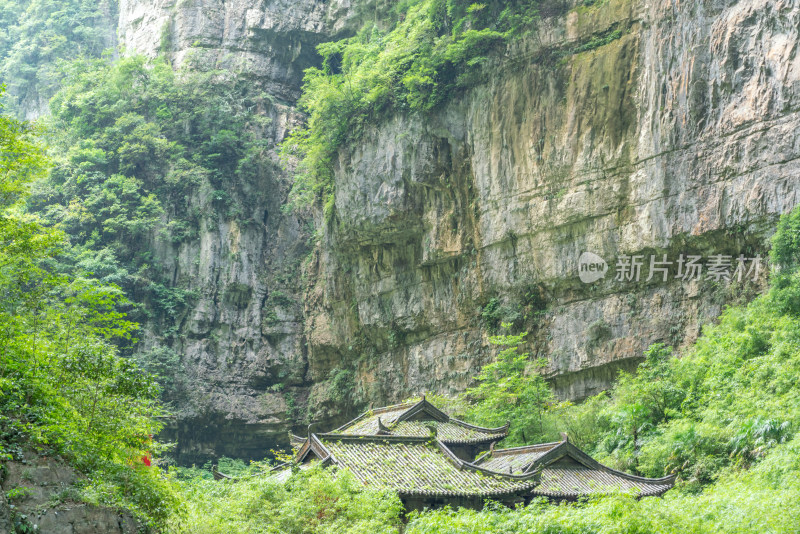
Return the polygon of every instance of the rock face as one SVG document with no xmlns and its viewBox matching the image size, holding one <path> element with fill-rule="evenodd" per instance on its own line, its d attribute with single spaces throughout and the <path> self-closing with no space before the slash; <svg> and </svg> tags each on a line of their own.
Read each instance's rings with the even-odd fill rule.
<svg viewBox="0 0 800 534">
<path fill-rule="evenodd" d="M 78 476 L 74 470 L 58 459 L 43 457 L 27 450 L 24 460 L 12 461 L 4 463 L 0 483 L 0 532 L 38 532 L 44 534 L 106 534 L 110 533 L 131 534 L 141 532 L 144 527 L 131 515 L 108 508 L 85 504 L 72 499 L 76 491 L 73 486 L 78 480 Z"/>
<path fill-rule="evenodd" d="M 220 455 L 263 457 L 309 405 L 313 421 L 327 427 L 366 404 L 391 402 L 425 389 L 450 394 L 463 389 L 491 355 L 486 338 L 505 319 L 528 331 L 531 351 L 548 359 L 556 390 L 564 397 L 581 398 L 606 388 L 619 369 L 631 369 L 651 342 L 685 345 L 731 301 L 763 286 L 765 268 L 732 281 L 676 279 L 679 258 L 698 254 L 706 265 L 717 254 L 749 258 L 766 253 L 766 239 L 778 216 L 800 203 L 800 146 L 794 133 L 800 126 L 800 60 L 797 55 L 800 5 L 797 1 L 719 0 L 704 2 L 609 0 L 594 5 L 548 10 L 537 34 L 515 41 L 485 74 L 485 81 L 430 115 L 394 116 L 339 153 L 334 216 L 329 223 L 316 218 L 320 238 L 305 268 L 307 221 L 281 212 L 290 178 L 277 169 L 241 193 L 263 199 L 265 228 L 207 225 L 197 242 L 157 254 L 202 295 L 177 327 L 186 336 L 178 351 L 191 395 L 175 428 L 184 462 Z M 384 2 L 196 0 L 121 0 L 120 37 L 129 52 L 169 52 L 177 65 L 190 57 L 249 76 L 275 98 L 275 143 L 300 119 L 294 109 L 304 69 L 316 63 L 315 44 L 352 32 L 365 18 L 385 10 Z M 588 250 L 609 263 L 605 277 L 590 284 L 578 278 L 578 258 Z M 618 261 L 642 255 L 642 279 L 616 279 Z M 651 256 L 662 259 L 674 262 L 666 282 L 659 274 L 647 282 Z"/>
<path fill-rule="evenodd" d="M 316 45 L 343 33 L 352 33 L 364 16 L 380 10 L 377 0 L 319 2 L 314 0 L 261 0 L 254 2 L 246 0 L 120 0 L 120 42 L 130 51 L 152 55 L 162 51 L 169 52 L 176 63 L 181 64 L 189 57 L 199 55 L 216 66 L 233 70 L 256 80 L 273 96 L 293 102 L 299 97 L 304 69 L 318 63 Z"/>
<path fill-rule="evenodd" d="M 192 204 L 202 215 L 199 238 L 176 245 L 154 238 L 151 245 L 155 264 L 164 266 L 163 278 L 192 297 L 173 325 L 156 319 L 145 325 L 138 348 L 145 353 L 159 351 L 177 355 L 176 393 L 170 397 L 179 418 L 165 430 L 165 437 L 177 439 L 176 459 L 181 463 L 200 463 L 221 456 L 264 458 L 276 444 L 285 444 L 293 420 L 301 427 L 310 385 L 304 344 L 301 264 L 309 253 L 313 222 L 282 211 L 292 181 L 281 168 L 275 147 L 302 118 L 295 110 L 305 69 L 318 63 L 315 46 L 342 32 L 352 32 L 367 4 L 352 6 L 346 2 L 264 2 L 207 0 L 178 1 L 122 0 L 119 5 L 119 44 L 127 53 L 166 54 L 177 67 L 190 62 L 193 67 L 227 70 L 231 76 L 245 77 L 267 95 L 263 109 L 253 111 L 270 119 L 271 164 L 247 182 L 234 184 L 231 200 L 245 224 L 220 214 L 202 186 Z"/>
<path fill-rule="evenodd" d="M 396 116 L 341 152 L 336 177 L 336 212 L 315 258 L 313 282 L 306 301 L 310 372 L 315 390 L 328 388 L 322 381 L 338 368 L 353 368 L 365 399 L 387 402 L 424 389 L 451 393 L 465 387 L 487 356 L 487 325 L 507 317 L 530 332 L 531 351 L 547 359 L 559 395 L 578 399 L 606 388 L 618 369 L 633 367 L 647 346 L 658 341 L 681 346 L 695 339 L 701 325 L 718 315 L 722 306 L 749 284 L 757 288 L 764 277 L 744 276 L 741 282 L 675 279 L 681 254 L 712 260 L 714 255 L 751 258 L 766 251 L 766 240 L 777 216 L 800 203 L 800 148 L 791 132 L 799 126 L 800 66 L 797 56 L 799 11 L 797 2 L 643 2 L 613 0 L 550 15 L 539 34 L 515 44 L 496 68 L 486 72 L 486 82 L 431 116 Z M 589 250 L 610 263 L 609 275 L 593 284 L 584 284 L 578 278 L 578 258 Z M 618 260 L 639 254 L 645 263 L 640 281 L 616 280 Z M 666 283 L 660 273 L 648 283 L 650 257 L 662 258 L 675 262 Z"/>
</svg>

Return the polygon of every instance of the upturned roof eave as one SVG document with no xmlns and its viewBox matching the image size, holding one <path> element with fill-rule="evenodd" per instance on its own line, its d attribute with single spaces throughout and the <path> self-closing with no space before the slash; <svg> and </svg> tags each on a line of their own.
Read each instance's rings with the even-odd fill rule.
<svg viewBox="0 0 800 534">
<path fill-rule="evenodd" d="M 672 488 L 672 486 L 644 491 L 621 491 L 618 489 L 611 489 L 608 491 L 600 491 L 596 490 L 584 492 L 579 492 L 573 491 L 563 492 L 534 489 L 530 494 L 534 496 L 572 498 L 577 498 L 600 495 L 627 494 L 631 494 L 635 497 L 639 498 L 644 497 L 661 496 Z"/>
<path fill-rule="evenodd" d="M 568 456 L 583 465 L 589 469 L 600 471 L 614 475 L 632 482 L 654 485 L 661 485 L 674 484 L 677 475 L 670 475 L 656 479 L 652 478 L 642 477 L 617 470 L 600 463 L 567 440 L 565 440 L 526 467 L 528 469 L 534 469 L 538 468 L 543 469 L 563 457 Z"/>
<path fill-rule="evenodd" d="M 508 488 L 500 490 L 487 490 L 471 492 L 445 491 L 423 490 L 399 489 L 394 489 L 400 496 L 418 496 L 441 497 L 488 497 L 515 494 L 525 494 L 537 486 L 538 482 L 521 483 L 518 487 Z"/>
</svg>

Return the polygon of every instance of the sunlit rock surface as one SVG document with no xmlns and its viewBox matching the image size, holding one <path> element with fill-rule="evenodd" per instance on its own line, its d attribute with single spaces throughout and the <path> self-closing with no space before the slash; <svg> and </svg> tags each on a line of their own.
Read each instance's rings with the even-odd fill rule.
<svg viewBox="0 0 800 534">
<path fill-rule="evenodd" d="M 179 325 L 183 341 L 176 347 L 188 387 L 172 430 L 181 443 L 178 455 L 184 462 L 226 455 L 264 457 L 268 448 L 285 443 L 285 431 L 304 428 L 308 404 L 315 423 L 326 428 L 368 404 L 382 405 L 425 390 L 449 393 L 461 391 L 491 355 L 486 339 L 498 321 L 509 318 L 529 333 L 530 351 L 549 360 L 549 372 L 560 396 L 579 399 L 606 389 L 619 369 L 633 369 L 647 346 L 655 342 L 684 346 L 733 299 L 749 297 L 763 285 L 763 275 L 735 283 L 647 278 L 650 255 L 675 261 L 682 255 L 765 256 L 769 234 L 778 216 L 800 202 L 800 61 L 798 54 L 799 2 L 757 0 L 696 2 L 611 0 L 594 7 L 544 9 L 541 31 L 510 46 L 485 74 L 485 81 L 432 114 L 390 117 L 339 154 L 334 218 L 330 221 L 282 213 L 291 179 L 276 165 L 253 183 L 241 184 L 241 200 L 250 210 L 263 210 L 263 226 L 206 223 L 198 241 L 156 251 L 162 263 L 201 295 Z M 304 69 L 316 63 L 315 45 L 352 32 L 364 18 L 385 8 L 381 2 L 252 2 L 241 0 L 121 0 L 119 35 L 128 52 L 167 53 L 174 63 L 218 67 L 252 80 L 274 97 L 270 114 L 275 144 L 302 118 L 295 109 Z M 589 250 L 609 262 L 608 275 L 589 285 L 578 279 L 578 257 Z M 641 281 L 615 281 L 617 260 L 624 255 L 645 257 Z M 620 37 L 593 47 L 586 44 L 618 30 Z M 152 324 L 142 346 L 154 345 L 160 334 Z M 315 247 L 307 240 L 315 223 L 322 238 Z"/>
</svg>

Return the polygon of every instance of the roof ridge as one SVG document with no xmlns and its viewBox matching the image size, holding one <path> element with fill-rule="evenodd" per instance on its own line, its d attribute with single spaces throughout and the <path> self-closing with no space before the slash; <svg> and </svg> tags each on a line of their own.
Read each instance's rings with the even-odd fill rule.
<svg viewBox="0 0 800 534">
<path fill-rule="evenodd" d="M 409 409 L 414 406 L 418 402 L 405 402 L 367 410 L 358 415 L 357 417 L 334 429 L 334 433 L 345 429 L 361 421 L 366 418 L 383 413 L 400 410 L 404 408 Z"/>
<path fill-rule="evenodd" d="M 452 417 L 451 416 L 448 422 L 452 423 L 471 429 L 485 432 L 486 433 L 499 433 L 503 432 L 507 433 L 510 426 L 510 421 L 504 425 L 500 427 L 493 428 L 487 427 L 483 427 L 476 425 L 471 424 L 459 419 Z"/>
<path fill-rule="evenodd" d="M 657 479 L 633 475 L 607 466 L 596 460 L 573 444 L 568 441 L 561 442 L 564 448 L 564 453 L 555 458 L 549 459 L 545 457 L 551 452 L 560 449 L 561 446 L 555 447 L 545 455 L 531 463 L 530 467 L 534 467 L 538 464 L 541 468 L 545 468 L 565 456 L 569 455 L 588 468 L 603 471 L 631 481 L 655 484 L 670 483 L 676 479 L 676 475 L 670 475 Z"/>
<path fill-rule="evenodd" d="M 333 433 L 323 433 L 318 435 L 321 439 L 343 441 L 385 441 L 400 442 L 404 441 L 421 442 L 428 442 L 432 441 L 432 436 L 406 436 L 386 434 L 348 434 L 331 432 Z"/>
<path fill-rule="evenodd" d="M 456 456 L 443 442 L 436 438 L 435 442 L 439 449 L 451 463 L 453 463 L 457 469 L 462 470 L 465 462 Z"/>
<path fill-rule="evenodd" d="M 492 476 L 498 476 L 514 480 L 527 480 L 539 477 L 541 474 L 541 470 L 533 470 L 521 473 L 522 474 L 506 473 L 490 469 L 468 462 L 464 462 L 464 467 L 466 468 Z"/>
<path fill-rule="evenodd" d="M 396 411 L 405 408 L 410 408 L 414 406 L 417 402 L 403 402 L 405 403 L 400 403 L 372 409 L 367 412 L 375 415 L 389 411 Z"/>
<path fill-rule="evenodd" d="M 426 400 L 425 396 L 423 395 L 422 399 L 409 408 L 396 418 L 394 422 L 397 423 L 408 420 L 408 418 L 422 411 L 426 411 L 432 416 L 441 422 L 449 422 L 451 418 L 448 414 L 439 409 Z"/>
<path fill-rule="evenodd" d="M 531 451 L 532 452 L 535 450 L 547 447 L 549 451 L 564 442 L 550 442 L 548 443 L 544 443 L 529 445 L 522 446 L 510 448 L 494 449 L 492 456 L 496 455 L 501 456 L 513 454 L 515 452 Z"/>
</svg>

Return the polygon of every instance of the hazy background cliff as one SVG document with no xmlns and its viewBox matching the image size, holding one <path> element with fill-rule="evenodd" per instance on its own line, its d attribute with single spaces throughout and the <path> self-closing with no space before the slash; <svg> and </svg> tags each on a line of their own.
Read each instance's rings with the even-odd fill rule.
<svg viewBox="0 0 800 534">
<path fill-rule="evenodd" d="M 613 275 L 620 255 L 697 255 L 764 256 L 767 236 L 778 215 L 800 203 L 800 149 L 795 132 L 800 126 L 799 2 L 756 0 L 699 2 L 614 0 L 591 2 L 543 2 L 540 30 L 513 43 L 482 72 L 482 82 L 429 114 L 397 114 L 373 126 L 363 140 L 344 147 L 336 163 L 335 207 L 329 220 L 317 212 L 284 211 L 291 175 L 280 167 L 276 146 L 304 117 L 296 111 L 304 69 L 319 63 L 315 45 L 356 32 L 366 20 L 380 20 L 391 2 L 371 1 L 122 0 L 106 5 L 99 40 L 117 31 L 121 53 L 165 54 L 176 68 L 188 61 L 200 68 L 222 68 L 267 94 L 258 113 L 268 118 L 272 165 L 246 183 L 231 184 L 232 196 L 250 224 L 220 214 L 201 194 L 195 201 L 204 213 L 197 238 L 169 245 L 152 237 L 152 251 L 171 283 L 195 295 L 170 325 L 155 317 L 145 327 L 139 351 L 166 348 L 178 355 L 182 394 L 173 400 L 179 415 L 170 432 L 179 440 L 178 458 L 185 463 L 217 456 L 263 457 L 269 449 L 286 443 L 286 432 L 314 423 L 326 428 L 362 409 L 428 390 L 447 394 L 462 390 L 491 355 L 486 338 L 504 321 L 530 332 L 530 351 L 547 358 L 558 395 L 578 400 L 608 387 L 618 369 L 632 369 L 647 346 L 658 341 L 680 346 L 695 340 L 701 326 L 718 315 L 725 303 L 752 295 L 764 282 L 732 283 L 666 281 L 617 282 Z M 595 252 L 610 264 L 606 278 L 584 285 L 577 277 L 577 259 L 583 251 Z M 28 96 L 17 92 L 27 116 L 41 114 L 48 91 L 31 89 Z"/>
</svg>

